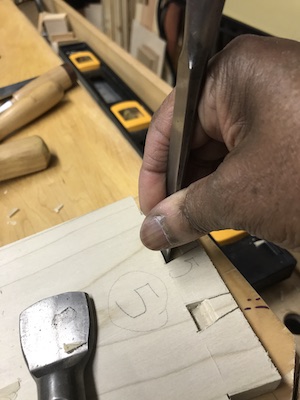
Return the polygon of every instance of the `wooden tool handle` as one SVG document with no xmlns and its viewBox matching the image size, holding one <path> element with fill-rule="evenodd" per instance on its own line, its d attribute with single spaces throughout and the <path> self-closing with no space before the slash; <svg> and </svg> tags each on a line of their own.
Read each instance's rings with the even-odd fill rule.
<svg viewBox="0 0 300 400">
<path fill-rule="evenodd" d="M 44 83 L 50 81 L 54 82 L 64 90 L 64 91 L 68 89 L 72 86 L 76 79 L 76 75 L 73 69 L 67 64 L 63 64 L 48 71 L 37 78 L 33 80 L 22 88 L 13 94 L 13 101 L 16 101 L 29 95 L 30 95 L 31 91 L 39 86 Z"/>
<path fill-rule="evenodd" d="M 29 137 L 0 145 L 0 181 L 2 181 L 46 169 L 49 163 L 51 155 L 44 141 L 38 136 Z"/>
<path fill-rule="evenodd" d="M 47 111 L 59 102 L 64 97 L 64 90 L 54 82 L 48 81 L 31 90 L 30 94 L 14 103 L 14 104 L 0 115 L 0 142 L 8 135 L 17 129 L 27 124 Z"/>
</svg>

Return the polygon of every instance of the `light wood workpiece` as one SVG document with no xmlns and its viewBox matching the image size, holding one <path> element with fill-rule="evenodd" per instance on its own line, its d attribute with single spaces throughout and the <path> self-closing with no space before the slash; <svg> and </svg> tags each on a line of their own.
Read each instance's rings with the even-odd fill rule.
<svg viewBox="0 0 300 400">
<path fill-rule="evenodd" d="M 6 141 L 17 142 L 18 138 L 34 135 L 41 136 L 55 156 L 48 170 L 26 177 L 0 184 L 0 216 L 2 223 L 0 245 L 10 243 L 94 210 L 128 196 L 137 197 L 137 182 L 141 159 L 123 137 L 115 126 L 82 88 L 76 87 L 68 92 L 63 102 L 50 112 L 17 133 Z M 0 68 L 3 72 L 0 77 L 0 87 L 40 74 L 61 62 L 26 19 L 18 11 L 11 0 L 1 0 L 0 5 L 0 34 L 4 44 L 1 48 Z M 106 55 L 106 60 L 154 111 L 171 89 L 164 83 L 102 35 L 81 16 L 61 1 L 54 1 L 57 11 L 67 12 L 71 24 L 78 37 L 87 42 L 100 53 Z M 284 399 L 291 388 L 294 350 L 292 338 L 269 310 L 263 312 L 253 309 L 247 316 L 255 332 L 269 352 L 289 389 L 281 387 L 277 397 Z M 204 238 L 203 243 L 241 309 L 245 307 L 248 298 L 257 298 L 257 295 L 233 267 L 208 239 Z M 19 208 L 19 212 L 12 218 L 7 217 L 12 208 Z M 60 205 L 64 205 L 58 214 L 53 210 Z"/>
</svg>

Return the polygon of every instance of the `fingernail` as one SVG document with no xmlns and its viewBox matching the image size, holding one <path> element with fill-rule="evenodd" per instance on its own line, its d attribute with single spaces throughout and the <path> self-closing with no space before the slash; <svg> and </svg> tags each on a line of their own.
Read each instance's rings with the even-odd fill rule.
<svg viewBox="0 0 300 400">
<path fill-rule="evenodd" d="M 166 249 L 170 247 L 170 243 L 167 235 L 163 228 L 163 223 L 164 217 L 160 216 L 150 216 L 145 219 L 140 232 L 140 237 L 144 245 L 150 249 L 155 250 L 159 250 Z"/>
</svg>

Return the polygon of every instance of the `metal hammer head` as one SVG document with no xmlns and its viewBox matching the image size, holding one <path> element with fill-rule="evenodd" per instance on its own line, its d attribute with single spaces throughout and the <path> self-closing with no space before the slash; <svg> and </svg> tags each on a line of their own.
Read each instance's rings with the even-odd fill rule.
<svg viewBox="0 0 300 400">
<path fill-rule="evenodd" d="M 89 305 L 90 301 L 86 293 L 80 292 L 68 292 L 44 299 L 34 304 L 22 312 L 20 316 L 20 335 L 22 350 L 30 372 L 35 378 L 39 378 L 58 369 L 72 368 L 82 363 L 84 364 L 90 354 L 92 345 L 89 337 L 90 333 L 93 334 Z"/>
</svg>

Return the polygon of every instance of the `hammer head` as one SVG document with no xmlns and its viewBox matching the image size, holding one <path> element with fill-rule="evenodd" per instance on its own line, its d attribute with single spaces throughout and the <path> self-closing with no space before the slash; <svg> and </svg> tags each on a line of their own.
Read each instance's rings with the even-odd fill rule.
<svg viewBox="0 0 300 400">
<path fill-rule="evenodd" d="M 86 293 L 80 292 L 68 292 L 44 299 L 34 304 L 22 312 L 20 316 L 20 335 L 22 351 L 31 374 L 37 378 L 47 374 L 55 369 L 74 367 L 78 364 L 84 363 L 85 359 L 87 360 L 91 349 L 91 340 L 88 339 L 91 331 L 91 321 L 89 309 L 89 299 Z"/>
</svg>

